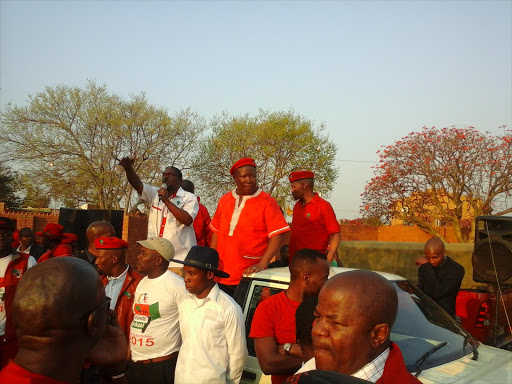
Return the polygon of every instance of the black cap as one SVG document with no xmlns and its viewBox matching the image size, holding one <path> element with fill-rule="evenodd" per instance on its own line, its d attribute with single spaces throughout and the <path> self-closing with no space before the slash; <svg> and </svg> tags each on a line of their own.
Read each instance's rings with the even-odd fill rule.
<svg viewBox="0 0 512 384">
<path fill-rule="evenodd" d="M 214 272 L 215 276 L 226 278 L 231 276 L 227 273 L 218 269 L 219 261 L 219 256 L 218 252 L 214 249 L 208 247 L 198 246 L 196 245 L 191 248 L 188 253 L 184 261 L 174 259 L 173 261 L 179 263 L 189 266 L 197 268 Z"/>
</svg>

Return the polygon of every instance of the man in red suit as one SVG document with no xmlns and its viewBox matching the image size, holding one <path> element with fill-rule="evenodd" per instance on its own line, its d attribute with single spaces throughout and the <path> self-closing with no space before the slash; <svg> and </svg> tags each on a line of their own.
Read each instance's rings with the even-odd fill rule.
<svg viewBox="0 0 512 384">
<path fill-rule="evenodd" d="M 144 276 L 131 268 L 126 262 L 126 255 L 128 244 L 126 241 L 115 237 L 100 237 L 95 240 L 96 254 L 95 264 L 101 275 L 101 279 L 105 287 L 106 295 L 111 298 L 110 308 L 116 312 L 121 327 L 128 339 L 130 331 L 130 325 L 133 319 L 133 308 L 136 287 Z"/>
<path fill-rule="evenodd" d="M 197 215 L 194 220 L 193 224 L 196 237 L 197 245 L 202 246 L 209 246 L 212 234 L 212 232 L 209 226 L 211 221 L 210 215 L 207 209 L 204 205 L 200 203 L 200 199 L 198 196 L 197 198 L 199 205 L 199 210 Z M 192 181 L 188 180 L 182 180 L 181 186 L 184 190 L 189 192 L 195 194 L 195 187 Z"/>
<path fill-rule="evenodd" d="M 68 244 L 62 241 L 71 237 L 69 233 L 64 233 L 63 226 L 59 224 L 53 223 L 48 223 L 41 232 L 36 232 L 36 235 L 43 237 L 42 245 L 48 250 L 38 260 L 38 264 L 54 257 L 58 257 L 73 256 L 72 247 Z"/>
</svg>

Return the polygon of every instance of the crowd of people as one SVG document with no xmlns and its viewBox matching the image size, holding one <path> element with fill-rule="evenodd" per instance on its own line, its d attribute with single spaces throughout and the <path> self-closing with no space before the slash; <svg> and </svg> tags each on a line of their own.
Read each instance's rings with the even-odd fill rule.
<svg viewBox="0 0 512 384">
<path fill-rule="evenodd" d="M 388 339 L 397 311 L 397 296 L 389 281 L 370 271 L 347 272 L 328 279 L 331 264 L 336 258 L 341 235 L 339 225 L 331 205 L 314 192 L 314 173 L 309 171 L 292 172 L 289 178 L 292 195 L 296 202 L 290 227 L 275 199 L 258 187 L 256 162 L 250 158 L 240 159 L 229 169 L 236 187 L 220 198 L 213 219 L 194 193 L 194 183 L 183 179 L 179 168 L 169 167 L 162 172 L 162 187 L 143 184 L 134 169 L 132 159 L 125 158 L 120 161 L 129 183 L 150 205 L 146 240 L 138 241 L 139 253 L 134 263 L 127 263 L 126 256 L 130 244 L 115 236 L 115 228 L 108 222 L 92 222 L 86 230 L 87 248 L 78 252 L 72 248 L 78 237 L 64 232 L 62 225 L 50 223 L 36 235 L 29 227 L 17 231 L 15 220 L 0 216 L 0 369 L 0 383 L 60 384 L 65 383 L 163 383 L 240 383 L 247 357 L 246 334 L 242 310 L 232 297 L 242 277 L 273 267 L 288 266 L 290 273 L 289 288 L 259 303 L 252 320 L 250 333 L 262 371 L 271 375 L 273 384 L 329 380 L 335 382 L 419 383 L 406 369 L 399 348 Z M 450 312 L 453 290 L 459 289 L 465 270 L 445 255 L 444 246 L 435 240 L 424 247 L 428 265 L 419 267 L 421 287 Z M 42 245 L 36 245 L 35 235 L 42 238 Z"/>
</svg>

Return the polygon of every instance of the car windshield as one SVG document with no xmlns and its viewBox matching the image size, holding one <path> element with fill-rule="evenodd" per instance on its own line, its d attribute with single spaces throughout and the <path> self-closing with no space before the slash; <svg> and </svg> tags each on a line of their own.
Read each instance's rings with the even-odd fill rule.
<svg viewBox="0 0 512 384">
<path fill-rule="evenodd" d="M 454 319 L 443 310 L 423 292 L 406 280 L 393 283 L 397 292 L 399 300 L 399 307 L 397 317 L 391 331 L 391 340 L 397 344 L 401 350 L 407 367 L 410 372 L 416 371 L 420 368 L 425 369 L 450 362 L 472 352 L 471 343 L 465 343 L 468 334 L 456 323 Z M 447 343 L 429 356 L 427 360 L 422 364 L 422 356 L 441 343 Z"/>
</svg>

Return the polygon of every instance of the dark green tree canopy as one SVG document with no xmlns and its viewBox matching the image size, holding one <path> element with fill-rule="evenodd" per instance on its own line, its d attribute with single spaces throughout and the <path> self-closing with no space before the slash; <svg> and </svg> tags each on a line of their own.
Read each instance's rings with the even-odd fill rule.
<svg viewBox="0 0 512 384">
<path fill-rule="evenodd" d="M 200 191 L 214 206 L 221 195 L 234 188 L 234 183 L 229 171 L 233 163 L 243 157 L 253 157 L 258 165 L 258 181 L 261 188 L 276 198 L 282 207 L 292 202 L 288 177 L 291 172 L 298 170 L 313 170 L 316 179 L 315 190 L 327 195 L 332 190 L 339 171 L 334 165 L 336 147 L 324 133 L 325 125 L 316 127 L 312 121 L 292 111 L 284 111 L 270 112 L 261 110 L 256 116 L 245 115 L 233 116 L 225 113 L 212 120 L 212 132 L 207 136 L 195 158 L 192 174 L 195 180 L 200 180 Z"/>
</svg>

